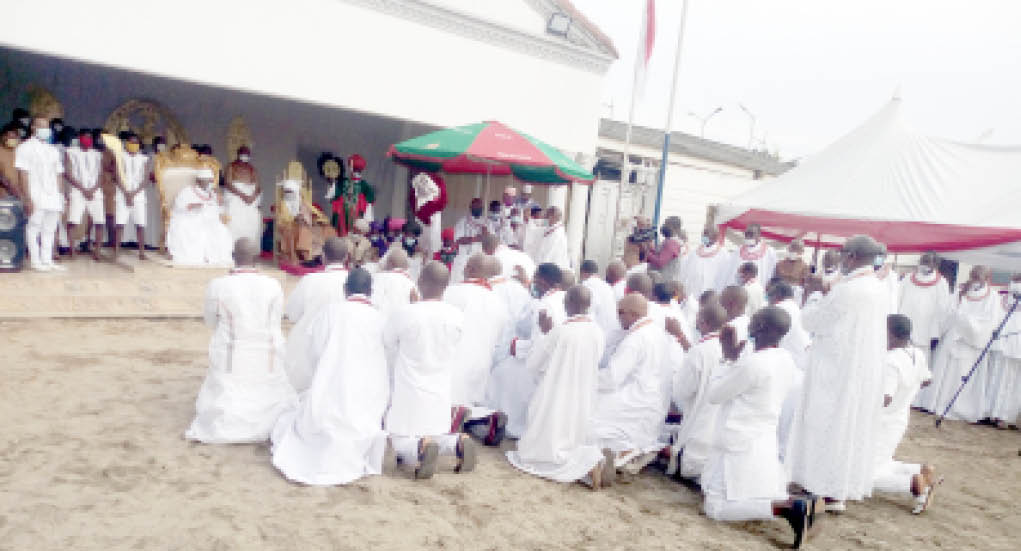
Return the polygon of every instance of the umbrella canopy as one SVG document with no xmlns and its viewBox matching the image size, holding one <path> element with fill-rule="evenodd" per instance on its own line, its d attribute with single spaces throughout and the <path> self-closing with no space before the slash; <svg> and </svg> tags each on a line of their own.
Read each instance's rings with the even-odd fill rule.
<svg viewBox="0 0 1021 551">
<path fill-rule="evenodd" d="M 432 132 L 391 146 L 387 156 L 406 166 L 431 172 L 443 171 L 452 174 L 463 173 L 501 175 L 512 175 L 520 181 L 539 184 L 566 184 L 572 182 L 592 183 L 594 175 L 555 148 L 528 135 L 517 131 L 494 120 Z"/>
</svg>

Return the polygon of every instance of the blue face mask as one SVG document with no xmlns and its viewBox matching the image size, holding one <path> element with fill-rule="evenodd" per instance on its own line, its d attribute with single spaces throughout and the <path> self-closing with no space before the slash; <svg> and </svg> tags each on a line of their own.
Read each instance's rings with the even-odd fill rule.
<svg viewBox="0 0 1021 551">
<path fill-rule="evenodd" d="M 703 236 L 701 240 L 703 246 L 707 247 L 711 246 L 712 242 L 712 240 L 707 236 Z"/>
<path fill-rule="evenodd" d="M 37 128 L 34 132 L 35 137 L 45 142 L 49 141 L 52 135 L 52 132 L 50 128 Z"/>
<path fill-rule="evenodd" d="M 883 255 L 879 255 L 877 256 L 876 256 L 873 264 L 874 268 L 878 269 L 882 267 L 885 263 L 885 256 Z"/>
<path fill-rule="evenodd" d="M 532 297 L 537 299 L 541 298 L 542 294 L 541 292 L 535 283 L 531 283 L 530 293 Z"/>
</svg>

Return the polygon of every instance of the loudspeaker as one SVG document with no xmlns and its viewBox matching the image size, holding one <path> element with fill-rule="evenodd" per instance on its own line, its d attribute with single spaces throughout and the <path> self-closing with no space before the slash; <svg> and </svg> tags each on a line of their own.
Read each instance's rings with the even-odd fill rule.
<svg viewBox="0 0 1021 551">
<path fill-rule="evenodd" d="M 25 251 L 25 231 L 26 219 L 22 204 L 19 200 L 12 198 L 0 199 L 0 272 L 16 272 L 22 269 Z"/>
</svg>

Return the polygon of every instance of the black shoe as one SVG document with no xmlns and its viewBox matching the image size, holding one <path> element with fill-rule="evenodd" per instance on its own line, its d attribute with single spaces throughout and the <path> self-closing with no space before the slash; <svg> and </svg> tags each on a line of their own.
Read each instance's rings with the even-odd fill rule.
<svg viewBox="0 0 1021 551">
<path fill-rule="evenodd" d="M 806 532 L 809 526 L 809 507 L 807 501 L 799 499 L 794 501 L 791 507 L 780 514 L 790 525 L 795 535 L 795 537 L 792 548 L 797 549 L 801 547 Z"/>
<path fill-rule="evenodd" d="M 483 443 L 488 446 L 499 446 L 505 436 L 506 432 L 507 415 L 502 412 L 496 412 L 489 416 L 489 429 Z"/>
</svg>

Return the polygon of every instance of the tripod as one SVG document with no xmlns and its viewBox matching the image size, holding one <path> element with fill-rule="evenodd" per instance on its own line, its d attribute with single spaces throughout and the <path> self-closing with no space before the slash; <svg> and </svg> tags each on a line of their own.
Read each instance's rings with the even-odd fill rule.
<svg viewBox="0 0 1021 551">
<path fill-rule="evenodd" d="M 1001 333 L 1011 316 L 1018 307 L 1021 300 L 1021 294 L 1013 294 L 1014 301 L 1004 318 L 993 332 L 990 338 L 973 365 L 966 375 L 962 377 L 962 383 L 949 402 L 941 415 L 936 421 L 935 426 L 939 427 L 963 390 L 981 363 L 988 353 L 992 345 L 997 339 L 1001 338 Z"/>
</svg>

